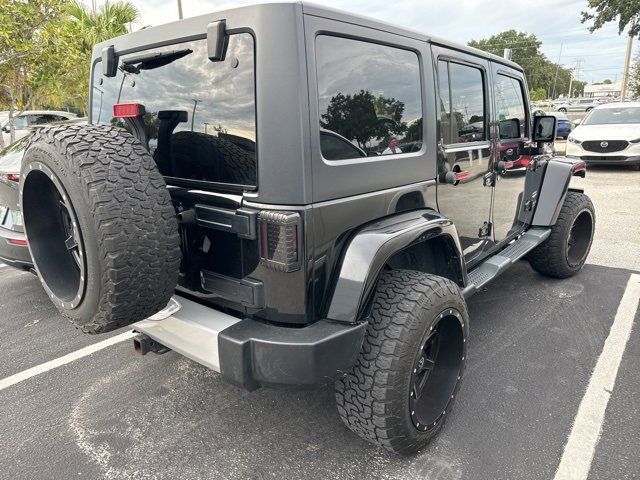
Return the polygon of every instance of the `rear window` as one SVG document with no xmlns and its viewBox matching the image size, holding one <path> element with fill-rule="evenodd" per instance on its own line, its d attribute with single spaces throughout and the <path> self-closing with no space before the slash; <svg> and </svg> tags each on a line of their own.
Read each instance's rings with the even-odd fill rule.
<svg viewBox="0 0 640 480">
<path fill-rule="evenodd" d="M 116 77 L 103 77 L 101 62 L 96 63 L 92 88 L 92 103 L 91 122 L 121 126 L 129 131 L 133 130 L 128 120 L 113 117 L 113 105 L 119 103 L 138 103 L 144 105 L 145 111 L 143 118 L 150 150 L 162 174 L 178 183 L 211 182 L 239 185 L 252 188 L 256 186 L 256 135 L 254 41 L 249 33 L 230 35 L 225 60 L 221 62 L 212 62 L 208 59 L 206 39 L 181 43 L 119 57 L 119 65 Z M 150 54 L 160 54 L 154 59 L 150 59 Z"/>
</svg>

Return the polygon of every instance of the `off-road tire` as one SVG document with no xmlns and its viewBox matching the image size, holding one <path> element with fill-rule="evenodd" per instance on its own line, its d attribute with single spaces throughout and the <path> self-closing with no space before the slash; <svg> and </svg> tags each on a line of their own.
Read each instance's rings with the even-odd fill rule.
<svg viewBox="0 0 640 480">
<path fill-rule="evenodd" d="M 171 148 L 173 160 L 173 167 L 178 169 L 190 163 L 188 176 L 185 172 L 181 175 L 191 179 L 194 172 L 201 172 L 198 179 L 202 180 L 245 185 L 255 185 L 256 179 L 256 171 L 255 154 L 248 152 L 230 141 L 199 132 L 181 131 L 172 135 L 171 142 Z M 215 175 L 211 175 L 211 169 L 208 165 L 205 169 L 200 169 L 193 163 L 193 159 L 205 159 L 210 164 L 214 165 Z"/>
<path fill-rule="evenodd" d="M 26 233 L 36 268 L 41 274 L 42 266 L 47 266 L 48 275 L 39 275 L 45 289 L 58 309 L 85 333 L 101 333 L 125 326 L 153 315 L 166 306 L 177 283 L 180 259 L 180 246 L 175 211 L 165 183 L 152 158 L 137 139 L 124 130 L 116 127 L 93 125 L 66 125 L 40 129 L 32 136 L 22 162 L 20 195 Z M 63 272 L 57 272 L 46 261 L 50 240 L 37 236 L 43 231 L 41 210 L 48 208 L 34 189 L 36 185 L 45 185 L 49 175 L 61 195 L 69 202 L 77 224 L 75 232 L 80 240 L 84 262 L 79 278 L 85 282 L 81 298 L 69 301 L 55 294 L 64 278 Z M 40 254 L 33 255 L 35 248 Z"/>
<path fill-rule="evenodd" d="M 568 191 L 557 220 L 551 228 L 550 236 L 541 244 L 529 253 L 527 257 L 532 268 L 539 273 L 553 278 L 566 278 L 576 274 L 584 265 L 592 243 L 595 229 L 595 210 L 590 198 L 585 194 L 578 192 Z M 569 261 L 567 253 L 567 245 L 572 227 L 579 215 L 586 215 L 590 216 L 592 223 L 588 238 L 584 236 L 586 252 L 581 260 L 573 263 Z"/>
<path fill-rule="evenodd" d="M 440 430 L 449 414 L 457 393 L 464 368 L 468 334 L 468 316 L 466 304 L 457 285 L 448 279 L 415 271 L 405 270 L 391 270 L 383 273 L 376 291 L 364 341 L 356 365 L 343 377 L 335 382 L 335 393 L 339 415 L 347 427 L 362 438 L 395 453 L 412 454 L 424 447 Z M 446 398 L 446 406 L 435 423 L 417 428 L 409 408 L 409 400 L 413 365 L 419 357 L 419 349 L 442 314 L 452 311 L 458 312 L 461 336 L 460 351 L 462 356 L 454 388 Z"/>
</svg>

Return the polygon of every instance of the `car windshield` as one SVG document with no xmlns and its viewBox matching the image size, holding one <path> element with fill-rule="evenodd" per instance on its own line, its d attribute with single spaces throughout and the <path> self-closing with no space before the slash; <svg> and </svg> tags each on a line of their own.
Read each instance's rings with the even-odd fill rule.
<svg viewBox="0 0 640 480">
<path fill-rule="evenodd" d="M 620 124 L 631 124 L 640 123 L 640 107 L 635 107 L 623 106 L 625 107 L 595 109 L 588 115 L 582 124 L 585 125 Z"/>
</svg>

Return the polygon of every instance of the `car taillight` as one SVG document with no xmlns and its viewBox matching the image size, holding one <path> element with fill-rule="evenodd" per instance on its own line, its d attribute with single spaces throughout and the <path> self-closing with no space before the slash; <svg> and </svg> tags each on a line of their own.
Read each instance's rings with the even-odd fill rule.
<svg viewBox="0 0 640 480">
<path fill-rule="evenodd" d="M 115 118 L 129 118 L 142 117 L 145 113 L 145 109 L 144 105 L 137 103 L 120 103 L 113 105 L 113 112 Z"/>
<path fill-rule="evenodd" d="M 301 218 L 299 214 L 294 212 L 272 211 L 261 211 L 258 218 L 260 230 L 260 251 L 261 263 L 269 268 L 283 272 L 291 272 L 300 269 L 300 250 Z"/>
<path fill-rule="evenodd" d="M 7 239 L 7 242 L 10 244 L 20 246 L 27 246 L 27 242 L 26 240 L 18 239 Z"/>
<path fill-rule="evenodd" d="M 1 176 L 3 180 L 5 180 L 13 182 L 18 183 L 20 179 L 20 175 L 16 173 L 3 173 Z"/>
</svg>

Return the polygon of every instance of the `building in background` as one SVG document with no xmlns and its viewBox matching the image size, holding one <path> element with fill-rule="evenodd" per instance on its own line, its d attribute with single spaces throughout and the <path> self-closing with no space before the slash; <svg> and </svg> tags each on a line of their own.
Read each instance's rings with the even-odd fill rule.
<svg viewBox="0 0 640 480">
<path fill-rule="evenodd" d="M 586 85 L 584 88 L 584 97 L 591 98 L 595 98 L 620 97 L 622 88 L 622 82 L 615 82 L 608 84 L 600 84 Z"/>
</svg>

